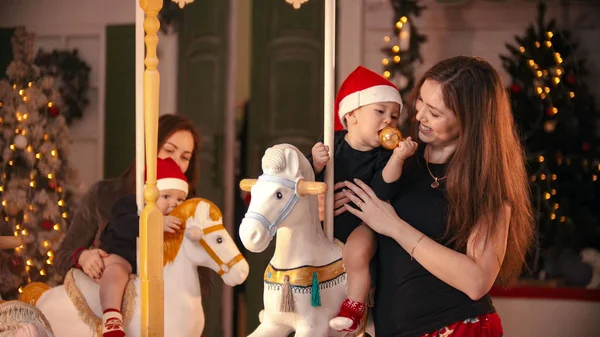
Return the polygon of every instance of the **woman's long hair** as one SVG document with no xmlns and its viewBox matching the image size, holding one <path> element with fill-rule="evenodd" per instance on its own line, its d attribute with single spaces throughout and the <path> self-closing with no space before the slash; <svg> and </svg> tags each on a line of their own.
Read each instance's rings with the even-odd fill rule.
<svg viewBox="0 0 600 337">
<path fill-rule="evenodd" d="M 460 133 L 457 148 L 448 166 L 447 193 L 449 208 L 446 238 L 460 251 L 466 252 L 468 238 L 478 224 L 477 233 L 485 233 L 486 244 L 490 243 L 489 239 L 498 228 L 495 221 L 506 204 L 511 207 L 510 223 L 506 251 L 497 280 L 498 284 L 509 284 L 516 280 L 520 273 L 533 237 L 533 222 L 529 187 L 524 154 L 514 122 L 507 94 L 503 86 L 500 76 L 490 64 L 481 58 L 462 56 L 458 56 L 440 62 L 424 74 L 411 93 L 407 107 L 410 121 L 414 123 L 412 130 L 414 138 L 418 140 L 415 104 L 425 79 L 440 83 L 445 106 L 456 115 L 460 128 Z"/>
</svg>

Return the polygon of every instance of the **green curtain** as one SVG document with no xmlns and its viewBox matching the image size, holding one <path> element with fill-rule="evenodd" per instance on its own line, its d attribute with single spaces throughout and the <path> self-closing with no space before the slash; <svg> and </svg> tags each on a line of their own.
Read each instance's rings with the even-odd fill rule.
<svg viewBox="0 0 600 337">
<path fill-rule="evenodd" d="M 135 25 L 129 25 L 106 26 L 106 41 L 105 126 L 104 173 L 105 178 L 117 176 L 127 168 L 135 159 Z"/>
</svg>

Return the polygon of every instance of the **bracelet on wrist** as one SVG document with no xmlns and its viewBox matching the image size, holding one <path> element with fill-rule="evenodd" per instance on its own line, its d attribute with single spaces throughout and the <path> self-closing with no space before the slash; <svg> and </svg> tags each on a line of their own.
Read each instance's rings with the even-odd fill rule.
<svg viewBox="0 0 600 337">
<path fill-rule="evenodd" d="M 415 249 L 419 243 L 425 236 L 426 235 L 422 235 L 415 243 L 412 247 L 411 251 L 410 252 L 411 262 L 414 258 L 414 253 Z"/>
</svg>

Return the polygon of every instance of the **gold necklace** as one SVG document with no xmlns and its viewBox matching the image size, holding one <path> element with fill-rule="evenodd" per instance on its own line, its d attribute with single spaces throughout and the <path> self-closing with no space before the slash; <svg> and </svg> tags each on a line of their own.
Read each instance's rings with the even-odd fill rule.
<svg viewBox="0 0 600 337">
<path fill-rule="evenodd" d="M 426 164 L 427 169 L 430 175 L 434 180 L 434 181 L 430 186 L 435 189 L 436 187 L 437 189 L 440 185 L 439 181 L 440 181 L 448 177 L 448 175 L 441 177 L 437 177 L 433 175 L 429 167 L 428 163 L 429 163 L 427 158 L 425 158 Z"/>
</svg>

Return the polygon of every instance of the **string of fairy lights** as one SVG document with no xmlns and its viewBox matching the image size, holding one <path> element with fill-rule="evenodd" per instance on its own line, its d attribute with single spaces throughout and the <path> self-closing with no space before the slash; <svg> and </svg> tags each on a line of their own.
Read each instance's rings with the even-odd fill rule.
<svg viewBox="0 0 600 337">
<path fill-rule="evenodd" d="M 390 64 L 390 62 L 396 63 L 400 63 L 402 59 L 400 55 L 401 50 L 407 50 L 409 46 L 410 42 L 410 30 L 407 16 L 401 16 L 399 20 L 395 23 L 395 27 L 398 31 L 398 43 L 392 46 L 391 49 L 394 54 L 389 57 L 384 57 L 382 60 L 382 64 L 385 69 L 382 74 L 388 80 L 392 75 L 391 71 L 387 68 Z M 389 44 L 393 38 L 387 35 L 383 39 L 385 44 Z"/>
</svg>

